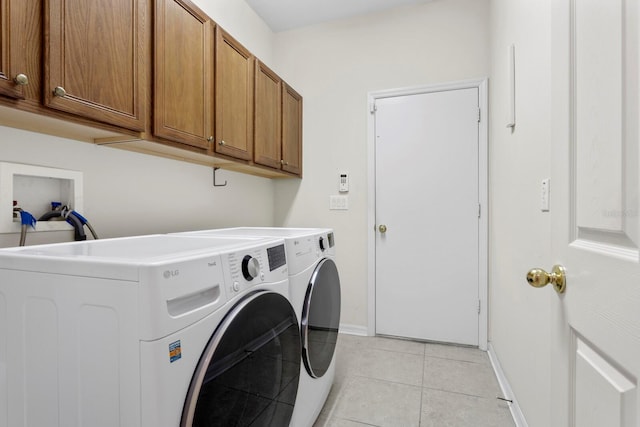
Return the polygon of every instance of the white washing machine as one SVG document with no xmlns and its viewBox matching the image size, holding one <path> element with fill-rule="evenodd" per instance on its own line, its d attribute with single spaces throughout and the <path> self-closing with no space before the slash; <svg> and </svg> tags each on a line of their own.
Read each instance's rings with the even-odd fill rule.
<svg viewBox="0 0 640 427">
<path fill-rule="evenodd" d="M 263 228 L 241 227 L 236 228 L 208 230 L 185 233 L 181 235 L 196 236 L 249 236 L 284 238 L 288 265 L 291 299 L 300 323 L 302 346 L 301 358 L 303 363 L 301 371 L 298 394 L 290 427 L 309 427 L 313 425 L 325 402 L 333 382 L 335 371 L 335 354 L 340 318 L 340 303 L 341 299 L 339 275 L 335 262 L 335 239 L 332 229 L 308 228 Z"/>
<path fill-rule="evenodd" d="M 0 427 L 38 426 L 57 427 L 145 427 L 250 426 L 284 426 L 290 422 L 299 382 L 301 348 L 297 316 L 289 300 L 285 247 L 282 239 L 197 238 L 157 235 L 132 238 L 88 241 L 0 250 Z"/>
</svg>

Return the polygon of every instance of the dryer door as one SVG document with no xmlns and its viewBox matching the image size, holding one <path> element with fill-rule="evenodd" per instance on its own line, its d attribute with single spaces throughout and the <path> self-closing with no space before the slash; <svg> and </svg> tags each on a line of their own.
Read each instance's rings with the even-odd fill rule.
<svg viewBox="0 0 640 427">
<path fill-rule="evenodd" d="M 184 408 L 181 427 L 218 426 L 222 427 L 237 426 L 288 426 L 290 421 L 297 392 L 300 368 L 300 334 L 295 312 L 289 301 L 280 294 L 264 291 L 259 291 L 248 296 L 234 307 L 215 331 L 204 352 L 191 382 Z"/>
<path fill-rule="evenodd" d="M 340 318 L 340 309 L 341 301 L 339 276 L 336 265 L 331 259 L 325 258 L 319 262 L 310 279 L 305 297 L 301 321 L 302 345 L 302 354 L 305 367 L 310 376 L 314 378 L 322 377 L 328 369 L 333 358 L 337 341 Z"/>
</svg>

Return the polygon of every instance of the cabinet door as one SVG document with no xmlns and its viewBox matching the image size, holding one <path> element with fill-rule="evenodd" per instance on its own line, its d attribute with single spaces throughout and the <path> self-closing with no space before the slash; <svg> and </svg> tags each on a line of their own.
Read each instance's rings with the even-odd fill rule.
<svg viewBox="0 0 640 427">
<path fill-rule="evenodd" d="M 302 97 L 295 90 L 285 83 L 283 83 L 283 89 L 282 134 L 282 154 L 283 158 L 282 165 L 282 170 L 301 176 L 302 176 Z"/>
<path fill-rule="evenodd" d="M 282 92 L 281 88 L 282 82 L 280 78 L 260 61 L 256 60 L 255 94 L 254 131 L 254 162 L 269 167 L 280 169 L 282 124 L 281 120 L 282 104 Z"/>
<path fill-rule="evenodd" d="M 45 15 L 45 34 L 49 37 L 45 49 L 45 67 L 44 104 L 50 107 L 134 130 L 145 130 L 146 67 L 148 63 L 146 42 L 148 29 L 147 2 L 138 0 L 47 0 Z"/>
<path fill-rule="evenodd" d="M 154 134 L 173 141 L 207 149 L 213 139 L 213 110 L 214 104 L 213 57 L 213 32 L 214 24 L 207 15 L 187 0 L 156 0 L 155 23 L 155 31 Z"/>
<path fill-rule="evenodd" d="M 28 85 L 39 87 L 40 46 L 41 0 L 0 0 L 0 94 L 15 98 L 24 99 L 30 93 Z"/>
<path fill-rule="evenodd" d="M 251 160 L 253 156 L 253 58 L 250 52 L 235 40 L 218 26 L 216 32 L 216 134 L 215 152 L 244 160 Z"/>
</svg>

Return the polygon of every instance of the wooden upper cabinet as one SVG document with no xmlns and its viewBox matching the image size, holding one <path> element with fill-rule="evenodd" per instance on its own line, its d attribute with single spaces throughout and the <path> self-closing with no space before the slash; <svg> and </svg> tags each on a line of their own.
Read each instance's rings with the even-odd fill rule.
<svg viewBox="0 0 640 427">
<path fill-rule="evenodd" d="M 147 98 L 147 65 L 150 60 L 147 43 L 149 29 L 148 2 L 136 0 L 47 0 L 45 12 L 45 60 L 44 103 L 49 107 L 130 129 L 140 131 L 145 129 Z"/>
<path fill-rule="evenodd" d="M 282 95 L 282 103 L 283 107 L 282 116 L 282 155 L 283 159 L 282 164 L 282 170 L 291 173 L 302 176 L 302 96 L 298 94 L 295 90 L 285 83 L 283 83 Z"/>
<path fill-rule="evenodd" d="M 188 0 L 156 0 L 155 23 L 154 134 L 159 137 L 205 149 L 209 148 L 214 137 L 214 23 L 208 16 Z"/>
<path fill-rule="evenodd" d="M 260 61 L 256 59 L 255 73 L 254 128 L 254 162 L 269 167 L 280 169 L 281 165 L 281 149 L 282 123 L 281 119 L 282 109 L 282 82 L 280 78 Z"/>
<path fill-rule="evenodd" d="M 216 102 L 215 109 L 216 125 L 215 152 L 221 154 L 248 161 L 253 158 L 253 113 L 254 57 L 249 51 L 218 26 L 216 30 L 216 59 L 215 63 L 216 85 Z"/>
<path fill-rule="evenodd" d="M 41 0 L 0 0 L 0 95 L 21 99 L 28 98 L 39 99 L 40 82 L 41 74 L 40 70 L 41 50 L 41 28 L 42 20 L 41 15 L 42 5 Z"/>
</svg>

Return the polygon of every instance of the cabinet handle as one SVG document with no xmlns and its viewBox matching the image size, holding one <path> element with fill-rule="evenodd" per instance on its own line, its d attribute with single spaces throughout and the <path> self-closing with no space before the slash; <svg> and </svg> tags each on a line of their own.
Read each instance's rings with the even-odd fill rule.
<svg viewBox="0 0 640 427">
<path fill-rule="evenodd" d="M 226 145 L 225 141 L 223 140 L 222 139 L 219 143 L 219 145 L 224 146 Z"/>
<path fill-rule="evenodd" d="M 280 160 L 281 165 L 284 165 L 285 164 L 284 160 Z"/>
<path fill-rule="evenodd" d="M 208 142 L 212 142 L 214 141 L 214 137 L 213 136 L 209 136 L 207 139 Z"/>
<path fill-rule="evenodd" d="M 67 93 L 66 94 L 66 90 L 63 87 L 59 86 L 58 86 L 54 88 L 53 93 L 55 96 L 60 97 L 65 97 Z"/>
<path fill-rule="evenodd" d="M 28 84 L 28 78 L 26 74 L 20 73 L 15 76 L 14 81 L 17 85 L 19 85 L 23 86 Z"/>
</svg>

